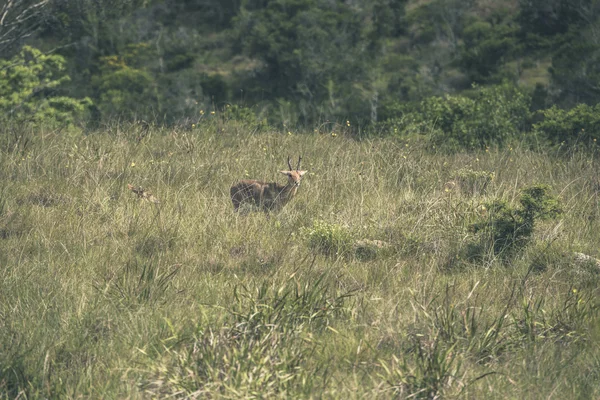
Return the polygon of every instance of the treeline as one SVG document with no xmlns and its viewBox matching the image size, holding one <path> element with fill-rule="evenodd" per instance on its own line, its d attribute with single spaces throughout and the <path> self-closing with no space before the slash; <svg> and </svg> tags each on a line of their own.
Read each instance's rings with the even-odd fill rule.
<svg viewBox="0 0 600 400">
<path fill-rule="evenodd" d="M 483 87 L 509 86 L 527 98 L 527 113 L 556 106 L 567 111 L 581 103 L 593 106 L 600 101 L 600 0 L 433 0 L 429 1 L 389 0 L 25 0 L 5 3 L 0 10 L 0 119 L 14 123 L 48 121 L 67 123 L 79 120 L 94 123 L 115 119 L 139 119 L 160 123 L 193 123 L 212 112 L 227 111 L 229 116 L 272 126 L 309 125 L 325 121 L 344 121 L 360 127 L 396 126 L 409 110 L 420 110 L 446 94 L 474 102 Z"/>
</svg>

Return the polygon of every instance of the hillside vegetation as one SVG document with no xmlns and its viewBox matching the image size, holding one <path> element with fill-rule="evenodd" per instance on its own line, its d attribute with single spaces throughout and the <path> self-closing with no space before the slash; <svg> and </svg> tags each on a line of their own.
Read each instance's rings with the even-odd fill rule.
<svg viewBox="0 0 600 400">
<path fill-rule="evenodd" d="M 247 107 L 257 118 L 277 127 L 307 127 L 327 121 L 351 121 L 353 125 L 367 128 L 400 116 L 397 106 L 447 94 L 469 95 L 473 85 L 484 86 L 509 84 L 533 96 L 533 111 L 556 105 L 568 109 L 580 103 L 592 105 L 600 100 L 600 3 L 596 0 L 498 0 L 357 0 L 353 1 L 305 0 L 184 0 L 26 0 L 8 3 L 0 12 L 4 15 L 0 30 L 0 96 L 0 119 L 5 120 L 55 119 L 48 110 L 68 111 L 80 120 L 98 124 L 117 119 L 139 119 L 164 124 L 192 122 L 203 112 L 223 110 L 227 105 Z M 47 68 L 34 67 L 35 77 L 25 78 L 24 66 L 32 67 L 45 61 Z M 52 104 L 39 104 L 53 98 Z"/>
<path fill-rule="evenodd" d="M 406 398 L 595 398 L 600 396 L 600 320 L 598 315 L 600 186 L 597 153 L 557 150 L 548 153 L 520 145 L 469 152 L 436 152 L 422 140 L 389 138 L 358 140 L 341 132 L 255 132 L 241 125 L 218 119 L 191 127 L 170 129 L 136 124 L 115 124 L 93 133 L 44 129 L 3 137 L 0 162 L 0 392 L 2 398 L 144 398 L 173 396 L 179 398 Z M 279 180 L 287 155 L 302 155 L 307 173 L 295 199 L 279 213 L 234 213 L 228 194 L 229 186 L 240 178 Z M 128 183 L 152 192 L 152 201 L 139 197 L 127 188 Z"/>
<path fill-rule="evenodd" d="M 69 398 L 331 398 L 600 399 L 600 161 L 600 0 L 24 0 L 0 2 L 0 399 Z M 302 157 L 303 180 L 296 197 L 281 210 L 268 214 L 247 208 L 235 213 L 228 191 L 241 178 L 283 182 L 287 158 Z"/>
</svg>

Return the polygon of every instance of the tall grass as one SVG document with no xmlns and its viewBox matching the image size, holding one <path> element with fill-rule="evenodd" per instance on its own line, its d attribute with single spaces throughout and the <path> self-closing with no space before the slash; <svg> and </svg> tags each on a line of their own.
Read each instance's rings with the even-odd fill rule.
<svg viewBox="0 0 600 400">
<path fill-rule="evenodd" d="M 600 259 L 598 155 L 588 152 L 556 153 L 518 148 L 454 154 L 434 154 L 417 139 L 357 139 L 340 134 L 255 132 L 228 123 L 171 129 L 119 124 L 95 132 L 28 130 L 0 139 L 0 398 L 147 398 L 151 397 L 268 398 L 398 398 L 595 398 L 600 396 L 599 268 L 590 258 L 585 264 L 572 255 L 577 251 Z M 530 241 L 508 261 L 499 257 L 461 258 L 476 236 L 469 228 L 485 215 L 484 205 L 498 200 L 516 208 L 524 189 L 536 184 L 550 185 L 564 212 L 555 219 L 537 222 Z M 295 199 L 278 213 L 235 214 L 228 195 L 230 185 L 240 178 L 277 180 L 288 156 L 302 155 L 307 174 Z M 128 183 L 151 191 L 160 203 L 148 202 L 128 189 Z M 355 242 L 369 245 L 369 258 L 356 248 Z M 485 177 L 485 185 L 466 182 L 468 177 Z"/>
</svg>

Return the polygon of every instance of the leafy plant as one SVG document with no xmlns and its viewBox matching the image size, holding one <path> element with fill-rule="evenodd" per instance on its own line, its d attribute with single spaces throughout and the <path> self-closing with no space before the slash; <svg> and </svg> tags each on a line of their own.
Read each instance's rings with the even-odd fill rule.
<svg viewBox="0 0 600 400">
<path fill-rule="evenodd" d="M 544 138 L 554 145 L 563 144 L 571 145 L 580 144 L 584 146 L 595 145 L 600 142 L 600 103 L 594 106 L 590 106 L 585 104 L 580 104 L 569 110 L 560 109 L 555 106 L 540 112 L 544 116 L 544 120 L 534 125 L 534 132 Z"/>
<path fill-rule="evenodd" d="M 132 55 L 119 56 L 115 55 L 102 57 L 101 74 L 94 77 L 92 81 L 100 94 L 98 104 L 99 109 L 105 116 L 122 115 L 133 116 L 141 112 L 146 112 L 148 108 L 156 107 L 157 101 L 153 88 L 153 79 L 150 73 L 143 69 L 130 65 L 139 56 L 136 51 L 132 50 Z M 140 51 L 144 49 L 143 45 L 139 47 Z"/>
<path fill-rule="evenodd" d="M 310 247 L 328 256 L 339 256 L 351 251 L 353 242 L 352 237 L 346 228 L 336 224 L 331 224 L 321 220 L 315 220 L 310 228 L 305 227 L 301 230 L 301 234 L 307 238 Z"/>
<path fill-rule="evenodd" d="M 488 82 L 498 78 L 498 70 L 518 48 L 516 34 L 518 29 L 507 24 L 492 24 L 488 22 L 478 21 L 464 28 L 464 45 L 461 51 L 461 55 L 460 64 L 474 82 Z"/>
<path fill-rule="evenodd" d="M 530 242 L 536 222 L 554 218 L 561 213 L 558 200 L 550 194 L 551 187 L 544 185 L 535 185 L 523 190 L 520 199 L 520 207 L 511 207 L 507 202 L 498 200 L 492 202 L 485 205 L 487 215 L 485 220 L 472 224 L 470 228 L 475 233 L 480 234 L 480 243 L 471 248 L 472 253 L 479 254 L 491 250 L 494 255 L 501 255 L 508 256 L 521 250 Z"/>
<path fill-rule="evenodd" d="M 393 127 L 400 133 L 418 132 L 428 134 L 434 146 L 449 150 L 481 148 L 488 146 L 502 146 L 525 131 L 531 115 L 529 109 L 531 100 L 527 94 L 511 84 L 507 83 L 502 85 L 477 89 L 471 96 L 459 95 L 447 95 L 443 97 L 436 96 L 425 99 L 418 105 L 411 107 L 404 107 L 400 109 L 403 114 L 400 120 L 394 119 Z"/>
<path fill-rule="evenodd" d="M 228 105 L 225 106 L 222 115 L 223 119 L 228 122 L 238 124 L 243 127 L 251 130 L 256 131 L 268 128 L 267 120 L 259 118 L 254 111 L 249 108 L 237 105 Z"/>
<path fill-rule="evenodd" d="M 78 118 L 83 116 L 87 108 L 92 104 L 90 98 L 78 99 L 60 95 L 59 88 L 71 79 L 65 72 L 66 68 L 66 61 L 62 56 L 54 54 L 46 55 L 39 50 L 29 46 L 24 46 L 19 53 L 10 59 L 0 59 L 0 121 L 47 123 L 71 124 Z"/>
</svg>

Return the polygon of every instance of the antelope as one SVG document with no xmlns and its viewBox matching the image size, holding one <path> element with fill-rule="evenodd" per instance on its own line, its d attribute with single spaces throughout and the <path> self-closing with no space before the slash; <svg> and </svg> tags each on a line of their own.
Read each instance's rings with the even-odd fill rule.
<svg viewBox="0 0 600 400">
<path fill-rule="evenodd" d="M 231 187 L 230 194 L 234 209 L 237 212 L 240 206 L 245 203 L 253 205 L 266 212 L 273 210 L 278 210 L 285 206 L 290 200 L 294 198 L 301 181 L 302 177 L 307 171 L 299 170 L 302 157 L 299 157 L 296 169 L 292 168 L 289 155 L 287 161 L 289 170 L 283 170 L 279 172 L 288 177 L 288 182 L 284 185 L 274 182 L 264 182 L 256 180 L 244 180 L 240 181 Z"/>
</svg>

